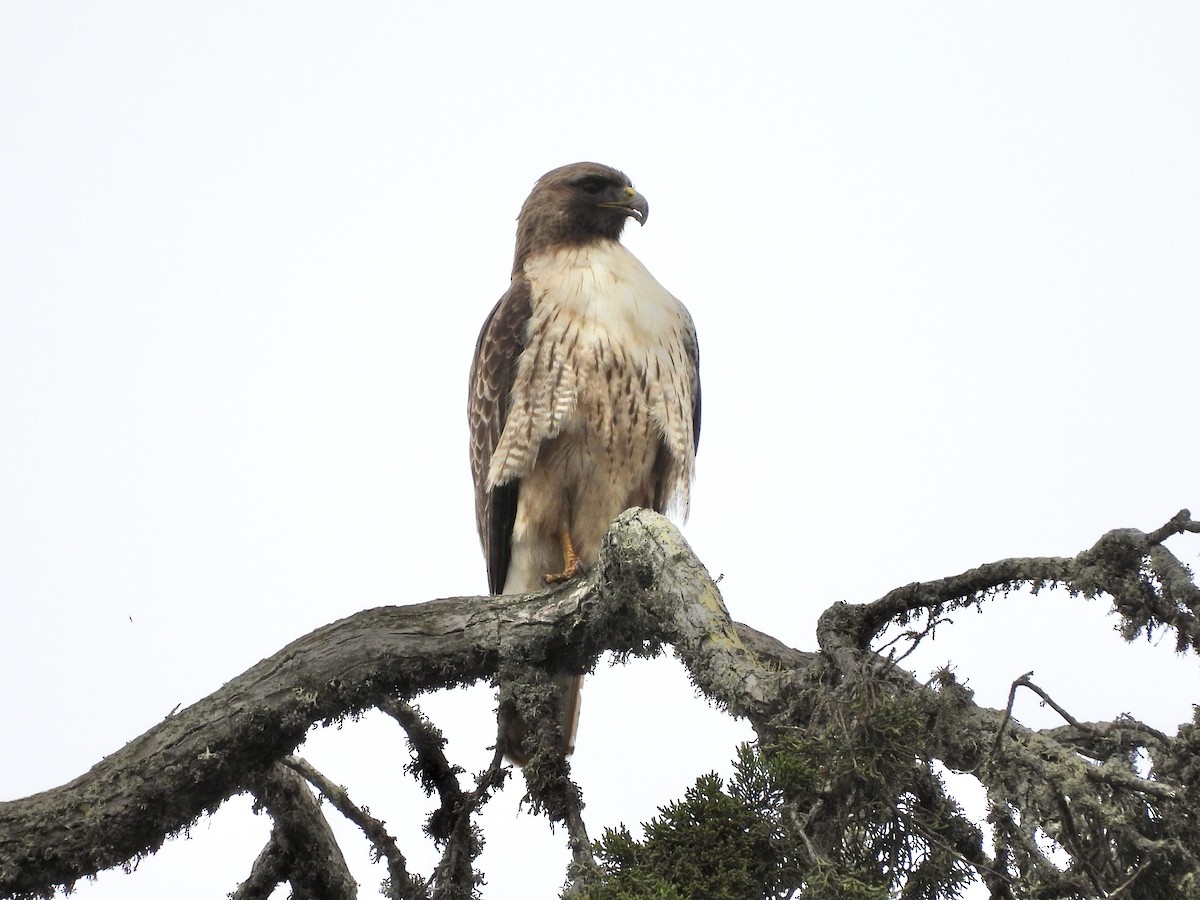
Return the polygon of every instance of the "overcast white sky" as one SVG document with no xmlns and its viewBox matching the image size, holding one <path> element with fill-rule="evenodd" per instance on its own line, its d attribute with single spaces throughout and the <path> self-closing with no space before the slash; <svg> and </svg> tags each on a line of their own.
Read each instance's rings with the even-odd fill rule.
<svg viewBox="0 0 1200 900">
<path fill-rule="evenodd" d="M 192 703 L 304 632 L 364 608 L 485 592 L 466 458 L 465 379 L 479 324 L 507 284 L 516 212 L 536 177 L 559 164 L 590 158 L 625 169 L 653 209 L 626 243 L 693 312 L 703 349 L 704 423 L 688 538 L 716 576 L 734 617 L 810 650 L 816 617 L 833 600 L 869 601 L 892 587 L 1013 555 L 1075 554 L 1112 527 L 1155 528 L 1183 506 L 1200 509 L 1197 343 L 1200 332 L 1200 8 L 1193 3 L 651 4 L 34 3 L 0 5 L 0 677 L 0 799 L 66 783 L 179 706 Z M 1130 712 L 1172 732 L 1200 696 L 1195 657 L 1175 658 L 1172 640 L 1124 646 L 1103 606 L 1046 593 L 1035 600 L 1011 597 L 960 620 L 909 660 L 921 675 L 951 659 L 983 703 L 1003 707 L 1010 682 L 1026 671 L 1081 720 Z M 599 671 L 586 685 L 576 764 L 593 836 L 623 820 L 634 827 L 707 770 L 723 771 L 749 729 L 698 702 L 675 661 L 665 659 Z M 82 899 L 221 896 L 243 879 L 269 828 L 240 798 L 130 874 L 109 873 L 78 891 Z M 396 726 L 371 718 L 312 738 L 304 753 L 397 831 L 414 867 L 427 873 L 434 857 L 417 846 L 427 802 L 399 771 L 408 751 Z M 487 898 L 551 897 L 566 864 L 565 836 L 516 811 L 519 782 L 488 809 Z M 424 703 L 448 735 L 453 761 L 478 770 L 495 727 L 489 690 Z M 384 875 L 356 835 L 338 826 L 365 898 Z M 1032 726 L 1056 721 L 1026 695 L 1016 713 Z M 1175 549 L 1194 563 L 1200 542 L 1176 541 Z"/>
</svg>

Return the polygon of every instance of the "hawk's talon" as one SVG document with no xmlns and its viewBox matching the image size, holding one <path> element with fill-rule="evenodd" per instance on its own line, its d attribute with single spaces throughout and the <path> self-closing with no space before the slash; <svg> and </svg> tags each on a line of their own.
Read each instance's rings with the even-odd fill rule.
<svg viewBox="0 0 1200 900">
<path fill-rule="evenodd" d="M 583 569 L 583 565 L 574 548 L 569 532 L 565 530 L 560 535 L 564 560 L 564 568 L 561 572 L 545 575 L 545 581 L 548 585 L 564 583 L 577 576 Z"/>
<path fill-rule="evenodd" d="M 572 579 L 582 572 L 583 568 L 581 560 L 578 557 L 574 557 L 566 566 L 562 572 L 545 575 L 545 582 L 549 585 L 563 583 Z"/>
</svg>

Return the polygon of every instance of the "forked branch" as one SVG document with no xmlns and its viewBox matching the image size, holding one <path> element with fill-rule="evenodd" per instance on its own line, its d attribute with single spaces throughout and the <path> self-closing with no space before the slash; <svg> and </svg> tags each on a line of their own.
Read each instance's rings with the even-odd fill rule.
<svg viewBox="0 0 1200 900">
<path fill-rule="evenodd" d="M 444 852 L 428 883 L 407 872 L 401 852 L 381 828 L 358 816 L 390 870 L 393 897 L 467 897 L 477 884 L 473 814 L 505 778 L 498 755 L 467 794 L 438 731 L 407 703 L 419 693 L 495 678 L 509 660 L 550 673 L 588 671 L 605 651 L 647 656 L 670 644 L 698 689 L 729 713 L 749 719 L 764 751 L 778 743 L 825 755 L 819 769 L 850 765 L 843 788 L 834 777 L 812 797 L 784 796 L 804 857 L 824 868 L 836 863 L 847 820 L 862 828 L 864 810 L 890 810 L 888 829 L 911 813 L 917 847 L 975 867 L 1001 897 L 1019 877 L 1052 888 L 1121 891 L 1182 870 L 1200 873 L 1194 854 L 1200 810 L 1191 809 L 1200 726 L 1187 726 L 1174 738 L 1124 718 L 1112 723 L 1077 723 L 1042 732 L 1026 729 L 1001 710 L 982 708 L 947 672 L 927 686 L 870 646 L 887 625 L 926 612 L 931 623 L 956 607 L 975 604 L 1017 586 L 1063 586 L 1074 595 L 1110 595 L 1130 634 L 1162 628 L 1174 629 L 1179 647 L 1197 648 L 1200 595 L 1186 567 L 1162 543 L 1171 536 L 1200 530 L 1185 510 L 1156 531 L 1116 530 L 1076 557 L 1016 558 L 989 564 L 949 578 L 907 585 L 862 606 L 838 602 L 821 614 L 817 635 L 821 653 L 804 653 L 730 619 L 719 592 L 677 530 L 658 514 L 634 509 L 616 519 L 596 567 L 586 577 L 537 595 L 452 598 L 412 606 L 375 608 L 328 625 L 292 643 L 195 705 L 165 720 L 64 787 L 0 805 L 0 896 L 38 896 L 149 853 L 234 793 L 251 790 L 276 818 L 277 830 L 242 892 L 246 898 L 282 877 L 304 884 L 285 857 L 287 849 L 318 838 L 280 830 L 280 821 L 302 823 L 307 815 L 282 812 L 291 800 L 316 808 L 305 787 L 301 798 L 280 767 L 312 728 L 378 706 L 404 726 L 414 749 L 410 770 L 439 801 L 427 830 Z M 971 845 L 973 829 L 958 827 L 949 841 L 935 820 L 945 805 L 932 763 L 977 776 L 990 793 L 997 844 L 991 861 Z M 534 797 L 568 826 L 577 874 L 597 874 L 567 771 L 551 768 L 562 802 Z M 876 736 L 908 735 L 892 759 L 911 787 L 882 779 L 873 800 L 861 777 L 862 754 L 877 745 Z M 1075 858 L 1074 867 L 1057 871 L 1038 847 L 1039 835 L 1048 835 Z M 292 761 L 330 800 L 338 803 L 337 788 Z M 1153 762 L 1149 778 L 1134 765 L 1140 752 Z M 338 864 L 329 863 L 333 884 L 343 881 Z"/>
</svg>

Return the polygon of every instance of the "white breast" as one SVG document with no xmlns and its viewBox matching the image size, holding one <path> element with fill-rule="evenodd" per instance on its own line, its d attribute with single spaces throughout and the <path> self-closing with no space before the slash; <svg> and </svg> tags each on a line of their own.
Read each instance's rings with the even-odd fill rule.
<svg viewBox="0 0 1200 900">
<path fill-rule="evenodd" d="M 533 313 L 529 326 L 530 335 L 546 330 L 549 335 L 561 337 L 569 329 L 577 340 L 585 344 L 613 344 L 638 357 L 643 364 L 666 343 L 682 341 L 682 329 L 691 330 L 690 318 L 681 303 L 659 283 L 633 254 L 617 242 L 605 242 L 585 248 L 567 249 L 531 259 L 526 263 L 525 272 L 531 286 Z"/>
<path fill-rule="evenodd" d="M 512 391 L 508 421 L 489 468 L 490 487 L 527 476 L 537 461 L 540 446 L 564 432 L 596 427 L 596 410 L 617 400 L 611 393 L 617 380 L 627 386 L 624 403 L 634 402 L 647 414 L 676 461 L 683 504 L 694 463 L 692 415 L 695 392 L 694 329 L 686 309 L 618 242 L 606 242 L 584 248 L 562 249 L 529 259 L 524 266 L 531 290 L 531 315 Z"/>
</svg>

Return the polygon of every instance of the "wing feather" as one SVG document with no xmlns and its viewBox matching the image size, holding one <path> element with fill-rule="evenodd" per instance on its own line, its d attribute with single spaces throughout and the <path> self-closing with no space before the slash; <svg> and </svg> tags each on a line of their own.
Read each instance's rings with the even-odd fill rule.
<svg viewBox="0 0 1200 900">
<path fill-rule="evenodd" d="M 699 352 L 698 339 L 693 325 L 690 331 L 685 338 L 685 350 L 692 364 L 693 415 L 692 419 L 693 429 L 693 449 L 698 451 L 701 427 L 701 383 L 699 365 Z"/>
<path fill-rule="evenodd" d="M 683 402 L 687 402 L 688 394 L 691 398 L 693 454 L 698 450 L 701 426 L 701 382 L 699 368 L 699 352 L 697 335 L 688 315 L 683 311 L 688 326 L 683 335 L 683 348 L 690 367 L 684 390 Z M 665 514 L 673 496 L 680 487 L 680 461 L 674 459 L 669 442 L 664 438 L 660 442 L 654 465 L 654 484 L 653 509 Z M 682 473 L 684 479 L 690 478 L 690 470 Z"/>
<path fill-rule="evenodd" d="M 524 278 L 517 278 L 493 308 L 480 332 L 471 368 L 468 410 L 471 468 L 474 482 L 477 526 L 488 570 L 489 590 L 495 595 L 502 591 L 510 561 L 512 532 L 517 510 L 519 480 L 514 480 L 490 490 L 486 486 L 491 460 L 505 428 L 517 364 L 526 342 L 526 326 L 531 313 L 530 286 Z"/>
</svg>

